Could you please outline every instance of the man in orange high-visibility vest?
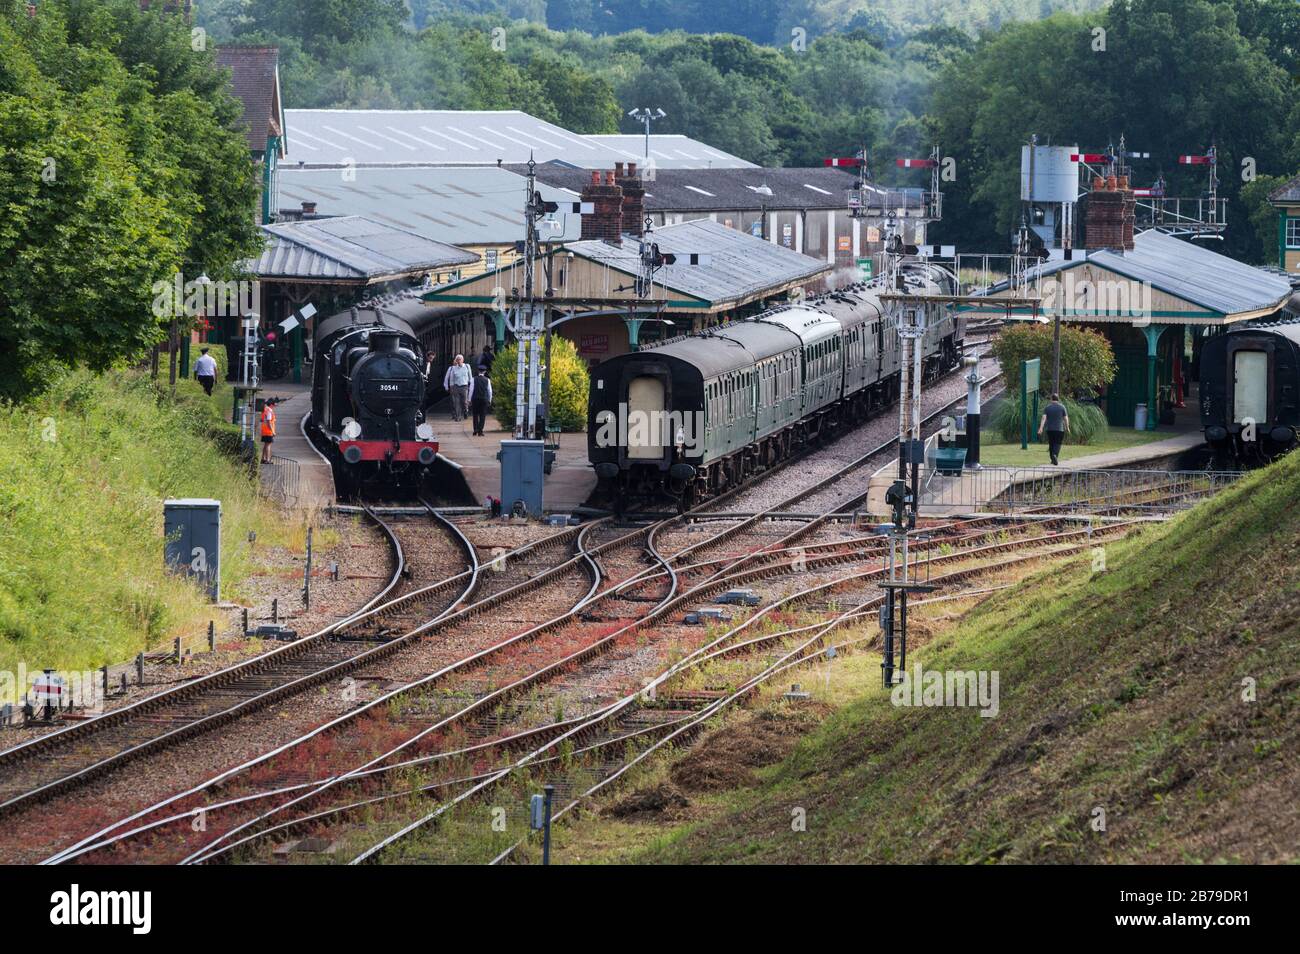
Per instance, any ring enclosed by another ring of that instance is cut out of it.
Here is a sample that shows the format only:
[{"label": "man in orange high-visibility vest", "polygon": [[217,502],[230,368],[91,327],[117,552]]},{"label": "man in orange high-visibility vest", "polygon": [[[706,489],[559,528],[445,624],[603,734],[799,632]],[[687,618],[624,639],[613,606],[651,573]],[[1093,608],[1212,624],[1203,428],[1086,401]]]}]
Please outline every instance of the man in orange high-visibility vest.
[{"label": "man in orange high-visibility vest", "polygon": [[275,398],[269,398],[264,405],[261,417],[262,463],[270,463],[272,446],[276,430],[276,419],[275,404],[279,401]]}]

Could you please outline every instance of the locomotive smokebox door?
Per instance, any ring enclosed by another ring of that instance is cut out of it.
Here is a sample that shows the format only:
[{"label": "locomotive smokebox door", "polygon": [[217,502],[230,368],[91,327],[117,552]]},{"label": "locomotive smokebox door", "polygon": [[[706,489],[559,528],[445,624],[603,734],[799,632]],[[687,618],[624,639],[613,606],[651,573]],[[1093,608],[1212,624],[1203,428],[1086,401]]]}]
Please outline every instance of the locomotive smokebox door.
[{"label": "locomotive smokebox door", "polygon": [[214,602],[219,601],[220,571],[220,542],[221,502],[211,499],[177,499],[164,501],[165,562],[171,569],[197,579],[205,588]]}]

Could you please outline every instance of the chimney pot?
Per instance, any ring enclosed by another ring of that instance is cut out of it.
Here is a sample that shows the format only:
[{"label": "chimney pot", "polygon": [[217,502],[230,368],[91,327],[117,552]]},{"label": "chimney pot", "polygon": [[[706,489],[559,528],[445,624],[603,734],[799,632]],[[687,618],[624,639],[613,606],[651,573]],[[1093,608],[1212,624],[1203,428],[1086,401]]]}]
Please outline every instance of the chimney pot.
[{"label": "chimney pot", "polygon": [[302,201],[301,205],[302,211],[304,215],[315,214],[317,207],[317,203],[313,201]]},{"label": "chimney pot", "polygon": [[623,162],[619,161],[615,163],[615,176],[619,179],[623,178],[624,174],[624,166]]},{"label": "chimney pot", "polygon": [[599,185],[601,181],[600,171],[594,169],[591,173],[591,185]]},{"label": "chimney pot", "polygon": [[630,177],[635,177],[637,174],[637,162],[628,162],[627,167],[627,175]]}]

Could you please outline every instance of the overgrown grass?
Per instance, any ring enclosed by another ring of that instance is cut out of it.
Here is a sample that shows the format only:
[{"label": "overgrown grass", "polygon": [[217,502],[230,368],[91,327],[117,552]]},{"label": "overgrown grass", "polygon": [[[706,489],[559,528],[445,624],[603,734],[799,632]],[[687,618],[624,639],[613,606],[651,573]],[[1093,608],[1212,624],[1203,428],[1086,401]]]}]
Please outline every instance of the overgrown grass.
[{"label": "overgrown grass", "polygon": [[173,637],[201,632],[213,611],[195,586],[166,572],[163,566],[162,502],[168,497],[212,497],[222,501],[222,599],[231,599],[250,570],[249,531],[257,530],[259,545],[285,542],[291,529],[279,510],[258,497],[254,478],[227,453],[237,445],[237,434],[223,421],[216,397],[208,398],[194,380],[179,382],[175,401],[140,372],[116,371],[99,377],[69,373],[53,381],[43,396],[21,405],[0,405],[0,670],[14,670],[21,660],[29,669],[45,667],[83,669],[120,661]]},{"label": "overgrown grass", "polygon": [[[1105,414],[1095,405],[1082,404],[1065,397],[1062,401],[1066,408],[1069,420],[1069,428],[1064,443],[1068,445],[1075,444],[1093,444],[1105,441],[1109,429]],[[1022,435],[1022,416],[1019,398],[1007,398],[997,402],[989,416],[989,430],[1000,437],[1004,443],[1018,443]],[[1031,438],[1036,434],[1047,400],[1040,397],[1038,419],[1031,420],[1029,430]],[[1029,410],[1032,415],[1032,403]]]},{"label": "overgrown grass", "polygon": [[[706,817],[668,828],[629,860],[664,862],[759,861],[770,863],[839,862],[1248,862],[1297,860],[1300,820],[1293,809],[1300,731],[1300,585],[1295,567],[1300,548],[1300,455],[1291,456],[1178,518],[1104,547],[1105,571],[1093,572],[1095,554],[1083,554],[996,595],[908,655],[927,670],[998,671],[1001,679],[999,715],[983,719],[975,708],[893,707],[870,668],[855,700],[843,706],[757,783],[698,803]],[[791,811],[806,811],[806,831],[791,830]]]}]

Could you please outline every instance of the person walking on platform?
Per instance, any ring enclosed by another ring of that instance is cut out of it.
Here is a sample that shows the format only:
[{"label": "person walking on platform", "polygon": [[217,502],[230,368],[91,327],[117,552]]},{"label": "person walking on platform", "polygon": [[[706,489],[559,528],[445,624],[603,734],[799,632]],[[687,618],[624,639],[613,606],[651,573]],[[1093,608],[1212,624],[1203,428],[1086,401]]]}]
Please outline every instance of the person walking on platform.
[{"label": "person walking on platform", "polygon": [[477,362],[479,366],[483,368],[490,373],[495,356],[492,346],[489,344],[485,344]]},{"label": "person walking on platform", "polygon": [[1069,429],[1069,420],[1068,413],[1065,407],[1060,401],[1058,394],[1052,393],[1051,401],[1044,410],[1038,430],[1038,437],[1042,437],[1045,429],[1048,437],[1050,459],[1053,465],[1057,465],[1064,437]]},{"label": "person walking on platform", "polygon": [[216,377],[217,367],[216,361],[209,353],[209,348],[203,346],[200,357],[195,361],[195,374],[196,378],[203,388],[208,396],[212,395]]},{"label": "person walking on platform", "polygon": [[276,415],[275,406],[278,402],[278,398],[269,398],[265,403],[261,414],[262,463],[271,463],[271,452],[276,430]]},{"label": "person walking on platform", "polygon": [[470,398],[470,404],[472,415],[474,436],[483,436],[486,416],[493,400],[492,386],[490,380],[487,376],[487,368],[480,363],[477,375],[473,380]]},{"label": "person walking on platform", "polygon": [[452,420],[461,421],[466,417],[469,392],[469,387],[472,379],[469,367],[465,365],[463,355],[457,354],[453,363],[449,366],[445,375],[443,385],[450,395]]}]

